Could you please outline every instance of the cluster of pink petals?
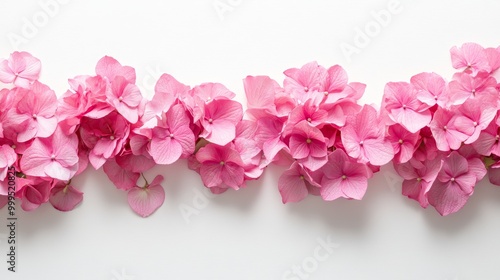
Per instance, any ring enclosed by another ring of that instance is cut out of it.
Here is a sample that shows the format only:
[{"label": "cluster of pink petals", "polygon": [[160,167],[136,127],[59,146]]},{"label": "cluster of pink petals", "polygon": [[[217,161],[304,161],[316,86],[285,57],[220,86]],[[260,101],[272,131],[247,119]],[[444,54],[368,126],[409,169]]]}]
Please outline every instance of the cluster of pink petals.
[{"label": "cluster of pink petals", "polygon": [[389,125],[388,134],[396,153],[393,163],[397,172],[404,178],[402,191],[403,195],[418,201],[422,207],[432,206],[442,215],[448,215],[461,209],[473,193],[476,183],[484,177],[490,167],[489,175],[491,183],[500,185],[500,174],[497,170],[500,157],[500,150],[497,146],[500,138],[500,124],[498,112],[500,108],[499,85],[495,76],[500,65],[500,48],[484,48],[474,43],[467,43],[459,47],[452,47],[451,52],[452,66],[459,71],[448,81],[434,73],[422,73],[414,76],[407,82],[387,83],[385,90],[381,110]]},{"label": "cluster of pink petals", "polygon": [[282,87],[275,81],[266,76],[247,77],[244,81],[245,90],[248,104],[248,114],[251,120],[257,124],[256,137],[258,146],[262,151],[263,160],[261,167],[274,162],[290,167],[279,178],[278,187],[284,203],[302,201],[308,194],[320,196],[329,201],[342,197],[348,199],[362,199],[367,189],[367,180],[383,165],[391,161],[394,156],[394,149],[385,133],[386,127],[384,120],[372,106],[366,105],[362,106],[357,103],[364,92],[365,85],[360,83],[348,83],[347,74],[343,68],[337,65],[327,68],[312,62],[298,68],[287,69],[284,73],[286,77]]},{"label": "cluster of pink petals", "polygon": [[278,180],[278,189],[284,203],[301,201],[310,194],[329,201],[339,198],[359,200],[366,194],[369,179],[384,165],[392,161],[396,171],[403,179],[402,193],[426,208],[430,204],[442,215],[448,215],[461,209],[473,193],[476,183],[488,174],[491,183],[500,185],[500,86],[497,80],[500,66],[500,48],[484,48],[472,42],[451,49],[452,66],[459,71],[449,81],[435,73],[421,73],[412,77],[409,82],[391,82],[386,85],[380,111],[369,105],[358,104],[365,90],[365,84],[348,81],[346,70],[337,65],[326,68],[314,62],[284,71],[285,78],[282,84],[266,76],[248,76],[243,81],[247,102],[246,112],[233,98],[237,95],[220,83],[205,83],[191,87],[178,81],[172,75],[164,74],[158,79],[152,100],[145,99],[136,84],[135,69],[107,56],[98,61],[93,75],[82,75],[69,79],[69,88],[60,98],[46,85],[40,81],[41,62],[27,52],[15,52],[0,62],[0,176],[0,208],[6,204],[8,191],[8,169],[14,167],[16,171],[16,197],[25,211],[32,211],[47,202],[60,211],[72,211],[83,199],[83,193],[73,185],[72,180],[89,166],[103,170],[116,188],[127,192],[130,208],[143,218],[151,215],[165,202],[164,177],[158,174],[149,182],[144,173],[157,165],[169,165],[184,159],[189,168],[200,174],[202,183],[214,194],[245,187],[247,181],[258,179],[271,162],[287,167]]}]

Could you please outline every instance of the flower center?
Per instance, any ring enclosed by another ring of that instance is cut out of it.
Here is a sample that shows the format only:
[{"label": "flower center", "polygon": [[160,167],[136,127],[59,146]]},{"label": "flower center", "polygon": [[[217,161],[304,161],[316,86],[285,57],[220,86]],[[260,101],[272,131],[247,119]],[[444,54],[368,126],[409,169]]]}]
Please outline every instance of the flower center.
[{"label": "flower center", "polygon": [[33,114],[32,117],[32,118],[36,120],[37,118],[37,114]]},{"label": "flower center", "polygon": [[309,117],[308,119],[307,117],[307,121],[310,122],[313,120]]},{"label": "flower center", "polygon": [[304,91],[307,92],[309,91],[309,88],[308,87],[304,87]]},{"label": "flower center", "polygon": [[347,176],[346,175],[342,175],[341,179],[342,177],[342,180],[346,180],[347,178]]},{"label": "flower center", "polygon": [[403,105],[402,108],[405,109],[407,108],[407,105]]},{"label": "flower center", "polygon": [[455,178],[453,176],[450,180],[451,182],[455,182]]},{"label": "flower center", "polygon": [[123,97],[121,96],[118,98],[119,102],[122,102],[123,101]]},{"label": "flower center", "polygon": [[358,145],[363,146],[364,142],[363,140],[358,143],[360,144]]},{"label": "flower center", "polygon": [[313,141],[312,140],[308,138],[306,141],[307,144],[309,144]]},{"label": "flower center", "polygon": [[445,125],[443,128],[443,130],[447,131],[445,130],[447,130],[447,126]]},{"label": "flower center", "polygon": [[329,93],[330,92],[326,91],[324,93],[325,96],[329,95]]},{"label": "flower center", "polygon": [[477,126],[478,124],[475,120],[473,123],[474,126]]},{"label": "flower center", "polygon": [[419,182],[423,179],[419,177],[417,179],[418,183]]},{"label": "flower center", "polygon": [[302,180],[304,180],[304,176],[302,174],[299,178]]},{"label": "flower center", "polygon": [[208,121],[210,124],[213,123],[213,119],[211,117]]},{"label": "flower center", "polygon": [[220,165],[222,166],[226,164],[225,163],[224,161],[220,161]]},{"label": "flower center", "polygon": [[174,138],[174,134],[171,133],[169,136],[170,138]]},{"label": "flower center", "polygon": [[108,138],[110,138],[110,140],[114,140],[115,139],[114,135],[112,135]]},{"label": "flower center", "polygon": [[54,155],[56,154],[52,154],[51,156],[51,160],[54,161],[55,161],[56,156]]},{"label": "flower center", "polygon": [[399,139],[398,142],[399,144],[403,144],[403,140],[401,139]]}]

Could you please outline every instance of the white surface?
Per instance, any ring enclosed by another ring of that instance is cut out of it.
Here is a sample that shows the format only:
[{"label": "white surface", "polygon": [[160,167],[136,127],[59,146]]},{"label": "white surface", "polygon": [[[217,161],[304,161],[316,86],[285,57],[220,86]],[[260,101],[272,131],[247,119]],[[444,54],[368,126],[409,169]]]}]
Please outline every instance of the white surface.
[{"label": "white surface", "polygon": [[[0,279],[130,279],[141,280],[164,279],[281,279],[295,265],[307,265],[307,279],[497,279],[500,247],[500,189],[484,181],[479,184],[469,202],[459,213],[443,218],[433,209],[425,210],[400,194],[400,179],[395,179],[392,167],[386,167],[371,180],[367,194],[362,201],[336,201],[328,204],[313,196],[298,204],[282,205],[276,185],[281,168],[270,167],[259,181],[250,182],[247,189],[201,200],[195,192],[206,193],[197,174],[187,169],[184,161],[171,166],[157,168],[148,173],[151,179],[159,171],[166,177],[166,202],[151,218],[141,219],[128,208],[125,193],[115,189],[102,171],[89,170],[73,182],[86,193],[83,204],[70,213],[57,212],[48,204],[31,213],[18,211],[18,273],[7,272],[7,263],[0,263]],[[93,74],[96,61],[104,55],[111,55],[124,64],[136,67],[139,85],[151,96],[151,77],[157,78],[161,72],[168,72],[182,82],[191,85],[217,80],[237,93],[238,100],[244,100],[242,80],[246,75],[268,75],[281,82],[283,70],[315,60],[326,66],[341,64],[348,72],[350,80],[368,84],[364,102],[379,104],[385,82],[405,80],[420,72],[434,71],[448,78],[453,72],[448,52],[452,46],[471,41],[487,46],[499,46],[498,34],[500,1],[401,1],[402,12],[392,15],[391,21],[349,62],[340,49],[341,42],[353,44],[357,28],[363,28],[374,19],[371,13],[386,9],[389,1],[272,1],[258,0],[138,1],[73,1],[59,6],[59,11],[27,41],[18,47],[42,59],[42,79],[61,95],[67,88],[66,79],[81,74]],[[6,57],[14,50],[8,38],[11,33],[22,35],[23,21],[43,12],[37,1],[9,1],[0,1],[0,57]],[[217,1],[235,5],[221,19],[212,4]],[[318,239],[328,238],[339,246],[329,252],[319,249]],[[6,253],[6,226],[0,226],[0,261]],[[193,206],[199,211],[186,222],[179,210]],[[0,225],[6,223],[6,209],[1,209]]]}]

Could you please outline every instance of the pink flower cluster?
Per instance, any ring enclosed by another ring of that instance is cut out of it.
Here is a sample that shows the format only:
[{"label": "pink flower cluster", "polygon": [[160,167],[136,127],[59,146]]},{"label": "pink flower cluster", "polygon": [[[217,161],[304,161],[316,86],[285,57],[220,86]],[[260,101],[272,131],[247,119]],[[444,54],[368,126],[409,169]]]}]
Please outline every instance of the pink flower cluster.
[{"label": "pink flower cluster", "polygon": [[247,77],[244,81],[246,95],[248,102],[248,115],[257,124],[256,138],[258,146],[263,152],[263,165],[276,162],[290,167],[279,178],[278,187],[284,203],[301,201],[309,194],[321,196],[325,200],[330,201],[341,197],[360,200],[365,194],[368,184],[368,180],[380,167],[392,160],[395,150],[385,135],[386,125],[374,107],[367,105],[361,106],[357,102],[364,93],[365,85],[360,83],[348,83],[347,73],[338,64],[327,69],[313,61],[299,69],[295,68],[289,69],[284,72],[286,76],[282,88],[278,83],[266,76]]},{"label": "pink flower cluster", "polygon": [[491,184],[500,185],[500,86],[497,80],[500,66],[500,48],[484,48],[471,42],[451,49],[452,66],[460,71],[449,81],[434,73],[423,73],[413,76],[409,82],[391,82],[386,85],[380,112],[372,106],[358,103],[365,90],[365,84],[348,81],[346,71],[338,65],[326,68],[313,61],[301,67],[286,70],[283,86],[266,76],[248,76],[243,80],[247,103],[247,111],[234,99],[235,94],[220,83],[205,83],[192,87],[182,84],[169,74],[163,74],[157,82],[152,100],[145,99],[136,84],[135,69],[107,56],[98,61],[94,75],[82,75],[69,80],[70,89],[58,99],[54,91],[40,81],[41,62],[27,52],[14,52],[8,59],[0,60],[0,120],[0,208],[7,204],[8,186],[7,169],[15,167],[17,188],[15,194],[24,210],[31,211],[48,202],[61,211],[71,211],[83,200],[83,193],[73,186],[72,179],[90,166],[103,170],[116,187],[128,193],[128,202],[132,210],[144,217],[149,216],[164,203],[163,175],[157,174],[149,183],[144,174],[157,164],[166,165],[185,159],[189,168],[199,173],[203,184],[216,194],[245,187],[248,180],[258,179],[269,164],[274,163],[288,168],[279,178],[278,187],[283,203],[300,201],[310,194],[329,201],[339,198],[362,200],[368,186],[368,179],[384,165],[392,161],[397,172],[404,179],[402,189],[404,195],[419,202],[422,207],[433,205],[441,215],[448,215],[461,209],[473,193],[476,183],[488,173]]},{"label": "pink flower cluster", "polygon": [[466,43],[459,48],[455,47],[451,49],[452,66],[460,71],[449,81],[434,73],[421,73],[412,77],[410,82],[391,82],[386,85],[382,105],[382,114],[389,124],[388,135],[396,153],[393,163],[397,172],[403,179],[402,194],[416,200],[425,208],[430,204],[442,215],[448,215],[461,209],[473,193],[476,183],[484,177],[490,167],[490,181],[500,186],[500,151],[498,143],[500,138],[500,122],[498,110],[500,110],[499,85],[494,76],[496,71],[500,66],[500,48],[485,48],[473,43]]}]

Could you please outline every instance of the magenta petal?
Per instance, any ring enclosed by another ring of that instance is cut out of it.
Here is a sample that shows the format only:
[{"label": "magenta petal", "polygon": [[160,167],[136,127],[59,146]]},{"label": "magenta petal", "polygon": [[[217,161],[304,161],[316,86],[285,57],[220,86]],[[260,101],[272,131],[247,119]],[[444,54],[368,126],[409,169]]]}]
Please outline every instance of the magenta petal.
[{"label": "magenta petal", "polygon": [[74,209],[83,199],[83,193],[73,187],[69,185],[62,187],[56,187],[52,190],[51,195],[49,200],[53,207],[58,210],[63,211],[70,211]]},{"label": "magenta petal", "polygon": [[145,188],[135,187],[129,190],[127,197],[130,206],[134,212],[143,217],[147,217],[151,215],[155,211],[164,203],[165,197],[165,193],[163,188],[161,185],[157,184]]}]

